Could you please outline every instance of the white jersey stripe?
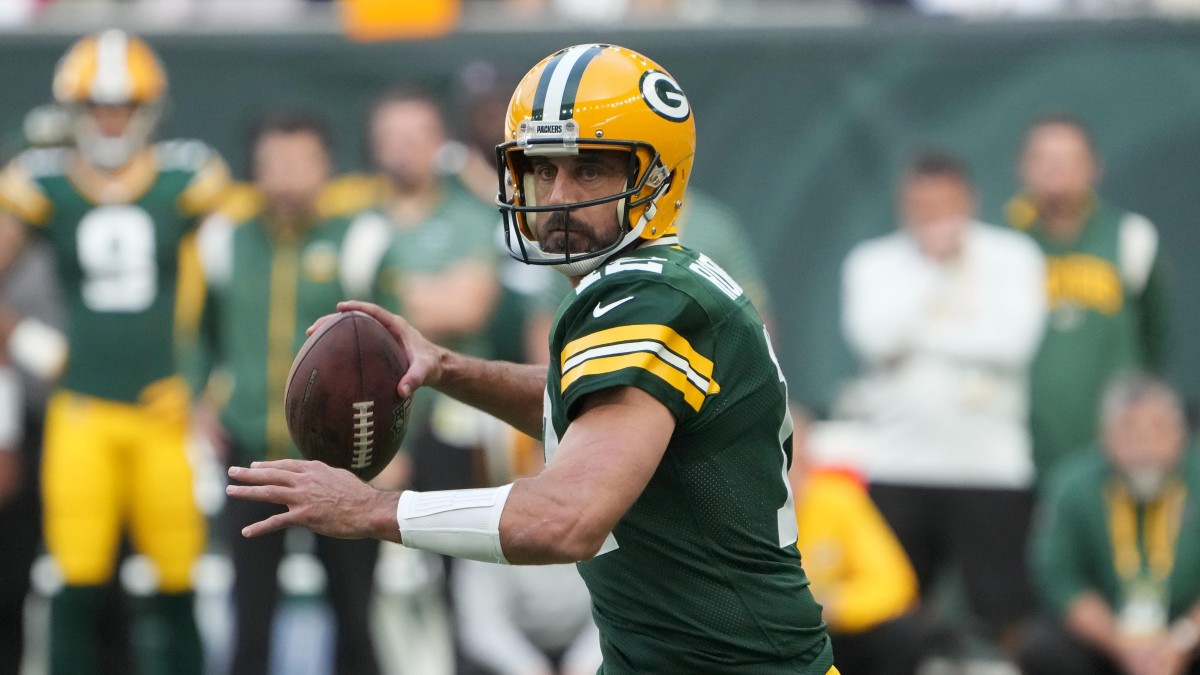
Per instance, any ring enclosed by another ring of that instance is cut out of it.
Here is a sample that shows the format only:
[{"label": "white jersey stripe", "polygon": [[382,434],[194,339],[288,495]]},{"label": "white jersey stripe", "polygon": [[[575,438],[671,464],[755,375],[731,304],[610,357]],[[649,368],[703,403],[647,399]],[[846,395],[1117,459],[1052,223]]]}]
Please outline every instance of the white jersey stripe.
[{"label": "white jersey stripe", "polygon": [[562,371],[564,377],[574,368],[589,360],[609,356],[643,352],[656,354],[659,358],[678,370],[684,373],[688,380],[702,392],[708,393],[710,386],[710,381],[694,370],[686,359],[672,351],[661,343],[654,341],[639,341],[606,345],[591,348],[574,356],[563,364]]}]

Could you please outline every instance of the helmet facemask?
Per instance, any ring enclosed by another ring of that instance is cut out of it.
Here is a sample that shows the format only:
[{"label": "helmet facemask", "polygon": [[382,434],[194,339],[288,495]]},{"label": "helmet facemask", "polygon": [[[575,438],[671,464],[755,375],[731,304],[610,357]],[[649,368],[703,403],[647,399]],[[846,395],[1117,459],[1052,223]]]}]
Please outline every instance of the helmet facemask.
[{"label": "helmet facemask", "polygon": [[[497,202],[504,218],[506,248],[512,257],[529,264],[548,265],[568,276],[579,276],[591,272],[607,260],[639,240],[647,224],[657,213],[656,201],[670,186],[669,175],[654,147],[646,143],[597,139],[579,143],[569,133],[555,138],[534,138],[525,136],[497,147],[497,164],[500,183]],[[613,194],[565,204],[538,205],[532,178],[532,157],[559,157],[577,155],[582,151],[624,152],[628,156],[624,189]],[[545,252],[537,236],[541,219],[560,212],[567,219],[573,210],[601,205],[612,204],[617,210],[619,234],[613,241],[591,251],[572,253],[569,227],[564,229],[564,252]],[[563,126],[569,129],[574,125],[569,119]]]},{"label": "helmet facemask", "polygon": [[[72,119],[72,134],[78,150],[88,164],[105,171],[112,171],[127,165],[142,148],[146,147],[163,113],[167,82],[162,66],[152,49],[143,41],[120,30],[113,29],[78,40],[60,60],[55,71],[53,86],[55,100],[67,109]],[[123,127],[115,134],[97,118],[98,110],[112,106],[132,108]]]},{"label": "helmet facemask", "polygon": [[146,146],[155,130],[162,113],[162,104],[155,102],[136,105],[124,129],[118,135],[106,135],[100,128],[91,109],[91,103],[73,104],[71,110],[73,121],[72,130],[78,151],[90,165],[103,170],[112,171],[125,166],[139,150]]}]

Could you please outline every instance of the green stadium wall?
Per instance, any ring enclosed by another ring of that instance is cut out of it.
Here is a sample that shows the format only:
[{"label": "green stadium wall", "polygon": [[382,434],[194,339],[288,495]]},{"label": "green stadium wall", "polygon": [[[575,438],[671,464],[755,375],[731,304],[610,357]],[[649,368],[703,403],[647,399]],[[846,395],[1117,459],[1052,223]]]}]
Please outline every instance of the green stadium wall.
[{"label": "green stadium wall", "polygon": [[[838,288],[840,261],[855,241],[890,230],[895,175],[913,149],[931,144],[960,151],[973,165],[987,220],[997,222],[1014,187],[1013,167],[1021,130],[1032,117],[1049,110],[1070,110],[1083,116],[1094,129],[1104,161],[1103,195],[1116,204],[1143,213],[1159,225],[1176,284],[1175,377],[1193,400],[1200,392],[1200,369],[1191,337],[1200,332],[1200,232],[1200,23],[1138,21],[961,24],[950,21],[880,21],[852,27],[582,31],[578,32],[462,33],[439,40],[362,45],[335,35],[147,35],[168,66],[172,101],[163,136],[194,136],[216,145],[239,171],[244,167],[243,135],[248,119],[277,105],[305,106],[331,118],[338,136],[342,169],[360,168],[363,110],[376,92],[390,83],[413,82],[450,94],[456,75],[469,63],[485,58],[516,77],[541,57],[562,46],[589,41],[616,42],[648,53],[674,74],[691,99],[700,132],[694,181],[741,212],[766,274],[777,315],[776,343],[795,398],[823,411],[855,366],[840,338]],[[0,122],[10,147],[26,110],[49,99],[52,68],[72,37],[16,34],[0,38]]]}]

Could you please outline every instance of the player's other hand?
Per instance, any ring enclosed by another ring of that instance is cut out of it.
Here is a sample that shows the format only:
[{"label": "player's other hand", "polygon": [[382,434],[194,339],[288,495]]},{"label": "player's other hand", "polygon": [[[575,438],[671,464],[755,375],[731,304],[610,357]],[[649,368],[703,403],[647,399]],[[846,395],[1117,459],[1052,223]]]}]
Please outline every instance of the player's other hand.
[{"label": "player's other hand", "polygon": [[399,542],[400,535],[395,515],[400,493],[375,490],[347,471],[333,468],[321,462],[290,459],[266,462],[255,462],[249,467],[230,467],[228,476],[238,483],[227,486],[226,491],[228,496],[283,505],[289,510],[243,528],[242,533],[245,537],[255,537],[289,527],[305,527],[323,535],[345,539],[376,538]]},{"label": "player's other hand", "polygon": [[409,362],[409,369],[397,385],[400,396],[407,398],[420,386],[437,387],[442,374],[442,360],[446,350],[429,341],[403,318],[386,310],[375,304],[357,301],[344,301],[337,304],[339,312],[359,311],[369,315],[381,323],[396,339],[404,350]]}]

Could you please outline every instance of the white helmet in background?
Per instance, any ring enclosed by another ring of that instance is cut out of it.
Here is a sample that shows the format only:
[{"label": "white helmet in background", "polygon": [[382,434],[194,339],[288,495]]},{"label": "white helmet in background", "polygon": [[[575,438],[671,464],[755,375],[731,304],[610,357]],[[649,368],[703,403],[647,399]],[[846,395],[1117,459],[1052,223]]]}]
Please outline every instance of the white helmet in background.
[{"label": "white helmet in background", "polygon": [[[57,65],[53,83],[54,98],[71,112],[73,133],[78,149],[88,163],[103,170],[115,170],[127,164],[139,150],[147,144],[161,117],[167,85],[166,74],[156,54],[145,42],[120,30],[109,30],[80,39],[70,48]],[[94,106],[132,106],[132,115],[121,132],[114,135],[104,133],[93,114]]]}]

